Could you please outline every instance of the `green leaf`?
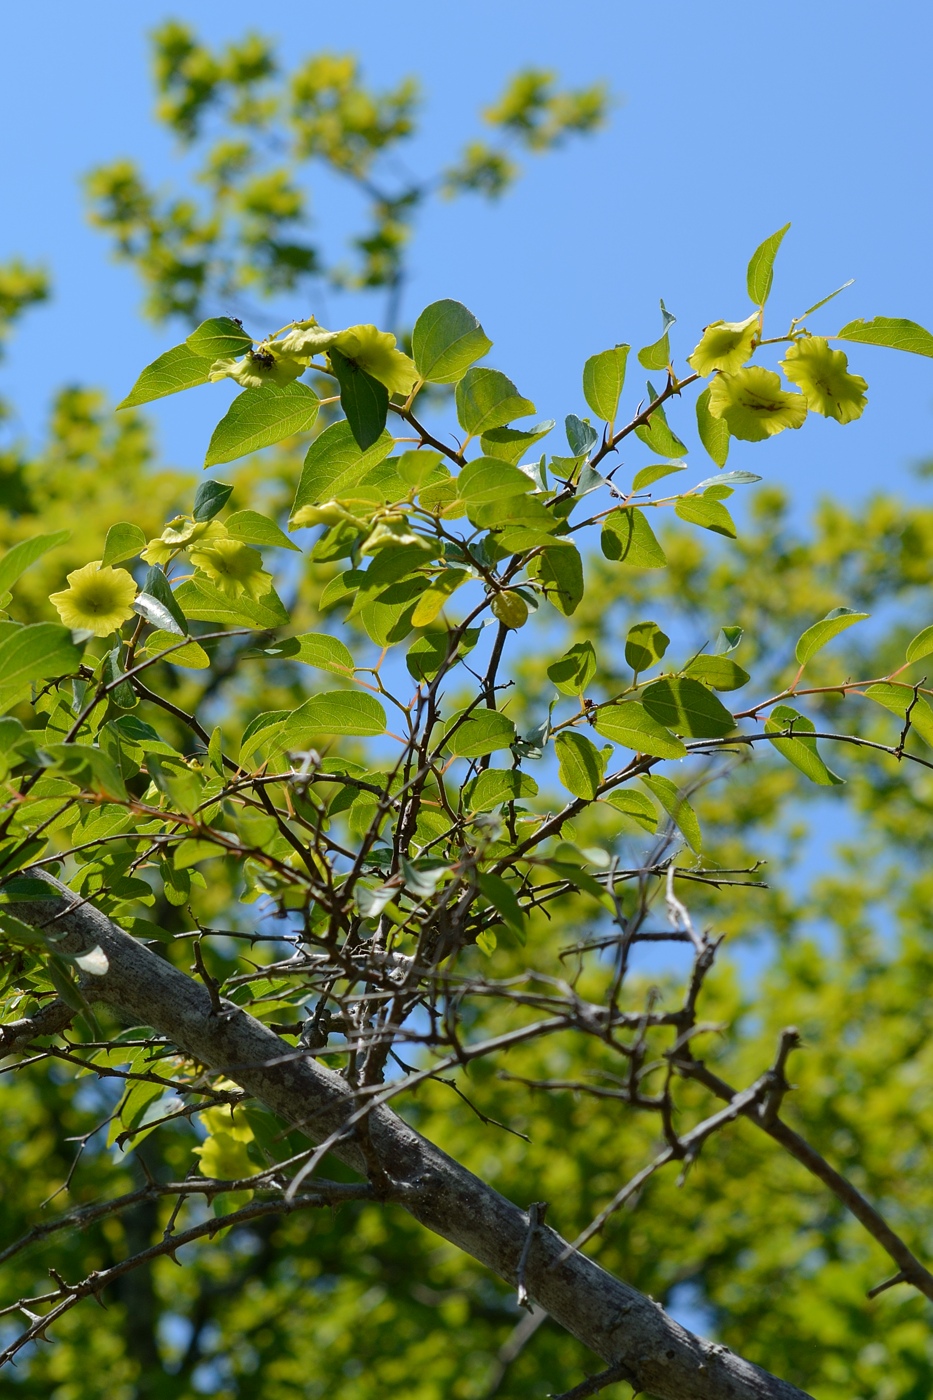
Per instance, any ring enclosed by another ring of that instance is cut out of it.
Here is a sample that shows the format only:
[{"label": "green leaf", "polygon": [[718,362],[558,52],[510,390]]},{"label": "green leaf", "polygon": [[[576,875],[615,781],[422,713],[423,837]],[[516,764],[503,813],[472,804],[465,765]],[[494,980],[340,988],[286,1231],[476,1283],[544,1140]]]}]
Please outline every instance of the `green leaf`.
[{"label": "green leaf", "polygon": [[528,430],[505,427],[494,428],[481,435],[480,443],[483,453],[490,457],[516,465],[528,450],[555,428],[555,420],[544,420]]},{"label": "green leaf", "polygon": [[215,360],[222,358],[233,358],[243,354],[253,346],[253,339],[245,333],[240,323],[228,317],[214,317],[203,322],[186,339],[185,344],[192,353],[200,358]]},{"label": "green leaf", "polygon": [[684,757],[687,751],[682,742],[649,714],[643,705],[635,701],[624,701],[599,708],[591,722],[599,734],[623,746],[654,757],[674,759]]},{"label": "green leaf", "polygon": [[632,491],[637,492],[674,473],[686,470],[686,464],[671,462],[652,464],[638,471],[633,479]]},{"label": "green leaf", "polygon": [[205,358],[195,355],[185,343],[166,352],[145,368],[139,376],[130,392],[115,408],[119,410],[143,404],[207,382],[213,363],[213,357]]},{"label": "green leaf", "polygon": [[389,395],[387,387],[333,347],[329,352],[330,361],[337,378],[340,391],[341,404],[355,441],[363,452],[377,442],[385,428],[388,412]]},{"label": "green leaf", "polygon": [[798,640],[795,651],[796,660],[803,666],[831,640],[852,625],[866,618],[870,615],[845,608],[838,608],[828,613],[826,617],[806,630]]},{"label": "green leaf", "polygon": [[815,784],[823,786],[840,785],[845,781],[828,768],[819,754],[816,742],[811,736],[815,733],[814,723],[788,705],[776,705],[765,723],[765,732],[770,736],[792,728],[795,737],[771,738],[770,742],[784,758],[796,767]]},{"label": "green leaf", "polygon": [[933,653],[933,626],[928,626],[915,636],[908,646],[906,653],[906,659],[909,664]]},{"label": "green leaf", "polygon": [[750,676],[744,669],[724,655],[699,654],[692,659],[685,669],[684,674],[716,690],[729,691],[740,688],[749,682]]},{"label": "green leaf", "polygon": [[474,368],[467,371],[456,387],[456,404],[458,421],[467,433],[474,436],[502,427],[514,420],[535,413],[535,405],[520,395],[515,385],[502,372],[489,368]]},{"label": "green leaf", "polygon": [[656,831],[658,824],[656,809],[648,797],[639,791],[629,788],[621,788],[611,792],[602,799],[639,828],[652,833]]},{"label": "green leaf", "polygon": [[313,441],[306,455],[291,514],[295,514],[302,507],[341,498],[343,494],[363,481],[367,474],[382,463],[392,450],[394,440],[387,431],[365,452],[361,451],[353,436],[349,423],[343,420],[331,425]]},{"label": "green leaf", "polygon": [[421,378],[430,383],[449,384],[458,382],[473,363],[484,356],[493,347],[477,318],[461,303],[449,298],[431,304],[419,315],[412,333],[412,355]]},{"label": "green leaf", "polygon": [[597,672],[597,657],[591,642],[585,641],[574,645],[558,660],[552,663],[547,669],[547,674],[557,688],[564,694],[574,696],[583,694]]},{"label": "green leaf", "polygon": [[299,547],[293,543],[274,521],[259,513],[251,510],[243,510],[232,514],[223,524],[229,536],[246,544],[283,548],[300,553]]},{"label": "green leaf", "polygon": [[129,1082],[108,1132],[107,1146],[112,1147],[122,1132],[133,1129],[140,1126],[147,1109],[161,1098],[166,1092],[165,1085],[153,1083],[146,1080]]},{"label": "green leaf", "polygon": [[307,633],[280,641],[259,651],[244,653],[248,657],[264,656],[274,659],[290,659],[332,673],[345,676],[352,676],[354,668],[352,654],[343,642],[326,634]]},{"label": "green leaf", "polygon": [[624,563],[632,567],[645,569],[664,567],[667,562],[666,555],[658,542],[644,513],[636,507],[623,507],[612,512],[604,521],[600,541],[602,553],[606,558]]},{"label": "green leaf", "polygon": [[140,527],[132,523],[120,522],[108,528],[101,564],[102,567],[110,566],[138,556],[146,544],[147,536]]},{"label": "green leaf", "polygon": [[75,644],[69,629],[59,624],[44,622],[4,630],[0,635],[0,709],[6,710],[19,699],[30,682],[76,673],[84,650]]},{"label": "green leaf", "polygon": [[559,766],[558,776],[564,787],[574,796],[593,801],[605,774],[608,751],[601,751],[584,735],[572,730],[564,730],[557,735],[554,742]]},{"label": "green leaf", "polygon": [[583,371],[583,393],[589,407],[602,421],[613,422],[617,414],[619,401],[624,384],[627,358],[630,346],[626,344],[619,344],[586,360]]},{"label": "green leaf", "polygon": [[121,663],[122,644],[118,643],[104,656],[101,668],[100,678],[105,685],[114,687],[108,691],[111,704],[125,710],[132,710],[138,703],[138,697],[130,682],[126,680]]},{"label": "green leaf", "polygon": [[285,723],[282,738],[283,747],[304,747],[310,738],[319,735],[340,735],[368,737],[384,734],[387,726],[385,709],[375,697],[365,692],[336,690],[325,691],[313,696],[293,712]]},{"label": "green leaf", "polygon": [[483,896],[501,916],[506,925],[516,934],[523,944],[525,940],[525,916],[514,891],[500,876],[487,872],[477,872],[476,877],[478,886]]},{"label": "green leaf", "polygon": [[177,631],[184,636],[189,630],[186,616],[163,570],[160,565],[153,565],[148,570],[142,588],[142,594],[157,601],[167,612],[169,620],[168,624],[163,620],[155,619],[142,609],[137,609],[144,617],[169,631]]},{"label": "green leaf", "polygon": [[731,733],[735,728],[735,718],[707,688],[693,678],[661,678],[648,686],[641,696],[646,711],[659,723],[676,733],[693,738],[716,738]]},{"label": "green leaf", "polygon": [[699,822],[692,807],[681,794],[676,784],[666,777],[659,775],[641,775],[641,781],[657,799],[672,821],[682,833],[688,844],[695,853],[699,854],[702,843],[702,838]]},{"label": "green leaf", "polygon": [[[70,531],[62,530],[56,532],[35,536],[19,542],[7,551],[0,559],[0,595],[7,593],[16,581],[26,570],[49,550],[58,546],[70,538]],[[145,543],[145,537],[140,530],[140,535]]]},{"label": "green leaf", "polygon": [[[406,666],[411,676],[417,682],[430,681],[438,674],[448,655],[451,634],[445,630],[428,631],[415,641],[409,649],[406,658]],[[480,634],[480,629],[470,628],[463,634],[456,655],[456,660],[465,655],[475,646]]]},{"label": "green leaf", "polygon": [[718,467],[723,468],[728,456],[730,436],[728,426],[724,418],[715,418],[709,411],[710,388],[706,387],[696,400],[696,411],[698,432],[702,445]]},{"label": "green leaf", "polygon": [[481,757],[498,750],[508,748],[515,739],[514,723],[506,716],[497,711],[485,709],[477,709],[464,719],[456,714],[447,726],[445,733],[445,747],[457,757],[472,758]]},{"label": "green leaf", "polygon": [[263,630],[272,630],[289,622],[288,613],[273,589],[258,602],[245,595],[232,600],[204,579],[198,578],[183,582],[174,593],[177,601],[190,619],[230,625],[236,627],[242,626]]},{"label": "green leaf", "polygon": [[675,512],[679,518],[729,538],[736,538],[736,527],[728,510],[718,500],[705,496],[685,496],[678,498],[675,507]]},{"label": "green leaf", "polygon": [[464,807],[471,811],[490,811],[501,804],[537,795],[538,786],[534,779],[516,769],[508,770],[488,768],[469,781],[463,789]]},{"label": "green leaf", "polygon": [[207,669],[210,665],[210,659],[207,653],[196,641],[190,640],[182,646],[178,646],[178,635],[170,631],[157,630],[146,637],[145,646],[147,657],[172,648],[165,660],[170,664],[190,669]]},{"label": "green leaf", "polygon": [[910,726],[928,746],[933,747],[933,709],[923,696],[916,695],[913,686],[882,682],[865,688],[864,695],[905,720],[910,711]]},{"label": "green leaf", "polygon": [[446,569],[441,573],[435,576],[430,585],[420,596],[412,615],[412,625],[417,628],[430,625],[437,617],[452,595],[463,585],[473,579],[473,575],[469,570],[455,569]]},{"label": "green leaf", "polygon": [[184,840],[172,848],[172,863],[176,870],[183,870],[191,868],[203,860],[221,857],[227,854],[223,847],[211,841],[200,839],[189,839]]},{"label": "green leaf", "polygon": [[[668,426],[663,408],[659,406],[652,414],[647,424],[638,426],[635,431],[637,437],[659,456],[670,458],[681,458],[688,454],[687,447]],[[649,385],[652,401],[658,396]]]},{"label": "green leaf", "polygon": [[777,252],[786,233],[791,226],[789,222],[759,245],[749,262],[747,270],[747,286],[749,297],[756,306],[763,307],[769,296],[773,279],[773,266]]},{"label": "green leaf", "polygon": [[638,361],[644,368],[652,370],[659,370],[667,368],[670,362],[669,338],[668,334],[670,326],[674,324],[676,319],[666,309],[662,299],[660,306],[662,315],[663,329],[661,337],[654,343],[641,349],[638,353]]},{"label": "green leaf", "polygon": [[625,645],[625,654],[626,662],[636,674],[648,669],[664,656],[671,639],[652,621],[645,621],[633,625],[628,633]]},{"label": "green leaf", "polygon": [[838,333],[836,338],[847,341],[895,349],[933,358],[933,334],[911,320],[897,318],[877,317],[870,320],[856,319],[846,324]]},{"label": "green leaf", "polygon": [[517,467],[492,458],[480,457],[468,463],[462,470],[456,480],[458,495],[471,506],[495,503],[530,493],[534,485],[531,479]]},{"label": "green leaf", "polygon": [[528,573],[542,584],[546,599],[564,616],[572,615],[583,598],[585,589],[582,558],[578,550],[567,542],[544,548],[530,563]]},{"label": "green leaf", "polygon": [[205,468],[228,462],[267,447],[312,427],[318,414],[319,398],[308,386],[297,382],[281,385],[270,382],[258,388],[246,389],[233,400],[226,414],[214,429],[204,463]]},{"label": "green leaf", "polygon": [[193,515],[194,520],[199,522],[209,520],[216,516],[226,503],[233,491],[232,485],[216,480],[209,479],[201,482],[198,487],[194,498]]}]

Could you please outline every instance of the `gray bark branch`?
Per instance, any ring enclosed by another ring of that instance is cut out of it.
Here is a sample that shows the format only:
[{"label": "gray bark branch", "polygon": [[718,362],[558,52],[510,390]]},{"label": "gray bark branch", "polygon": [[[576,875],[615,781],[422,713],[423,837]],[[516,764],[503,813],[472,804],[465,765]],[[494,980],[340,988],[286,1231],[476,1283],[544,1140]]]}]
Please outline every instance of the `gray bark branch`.
[{"label": "gray bark branch", "polygon": [[361,1104],[343,1078],[309,1056],[296,1058],[294,1048],[244,1011],[228,1003],[218,1015],[207,988],[156,955],[53,878],[45,876],[58,898],[16,904],[16,916],[37,929],[51,925],[62,940],[58,950],[78,954],[99,946],[109,962],[105,975],[83,978],[85,996],[110,1005],[132,1021],[149,1025],[189,1056],[225,1074],[316,1143],[335,1138],[334,1154],[362,1175],[372,1178],[374,1155],[386,1200],[397,1202],[426,1227],[463,1250],[516,1288],[520,1274],[533,1301],[609,1366],[631,1376],[633,1384],[661,1400],[811,1400],[804,1392],[718,1345],[695,1336],[669,1317],[661,1306],[578,1252],[566,1256],[567,1244],[552,1228],[537,1226],[529,1243],[530,1216],[409,1127],[387,1105],[377,1106],[367,1115],[365,1144],[353,1129],[340,1135]]}]

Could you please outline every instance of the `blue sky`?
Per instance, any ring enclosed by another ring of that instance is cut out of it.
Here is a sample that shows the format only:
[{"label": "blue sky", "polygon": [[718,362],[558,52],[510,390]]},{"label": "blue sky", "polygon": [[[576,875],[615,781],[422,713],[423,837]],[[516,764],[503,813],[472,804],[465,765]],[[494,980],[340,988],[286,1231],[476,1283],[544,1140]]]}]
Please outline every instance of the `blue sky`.
[{"label": "blue sky", "polygon": [[[0,257],[16,254],[47,263],[55,278],[55,302],[30,314],[0,371],[0,389],[19,405],[15,428],[35,441],[54,387],[66,381],[100,384],[118,399],[142,365],[180,338],[175,329],[142,324],[133,271],[112,261],[105,240],[87,226],[78,181],[90,165],[129,153],[161,185],[178,178],[178,152],[153,121],[146,32],[166,17],[182,18],[213,42],[241,36],[251,26],[276,37],[286,67],[319,48],[358,53],[368,79],[382,87],[417,73],[425,91],[424,128],[406,155],[412,169],[427,172],[445,163],[478,128],[477,110],[496,97],[510,72],[526,63],[556,68],[568,84],[606,78],[618,99],[610,124],[600,135],[528,164],[522,184],[497,207],[469,200],[435,206],[418,231],[406,316],[439,296],[457,296],[479,315],[497,345],[491,357],[549,417],[584,411],[578,377],[585,357],[620,340],[644,345],[659,333],[658,296],[679,316],[673,343],[686,356],[707,321],[745,315],[744,268],[754,245],[790,218],[794,225],[781,251],[772,303],[774,328],[851,276],[858,281],[813,327],[830,331],[853,316],[905,315],[933,327],[933,290],[929,266],[931,117],[927,94],[933,11],[917,3],[881,8],[862,0],[776,7],[741,4],[638,6],[619,0],[589,0],[573,12],[551,0],[474,0],[468,7],[414,0],[402,8],[367,0],[345,7],[257,7],[253,4],[93,0],[79,7],[40,0],[5,12],[5,139],[0,156]],[[909,464],[933,451],[933,361],[864,348],[852,355],[852,367],[870,381],[870,406],[862,422],[845,429],[822,419],[764,445],[736,445],[729,463],[786,483],[804,506],[823,490],[858,497],[879,486],[920,494]],[[194,466],[223,406],[208,390],[160,403],[152,410],[165,455],[173,464]],[[319,235],[335,247],[354,212],[346,194],[325,183],[314,187]],[[350,319],[378,316],[379,304],[358,302]]]}]

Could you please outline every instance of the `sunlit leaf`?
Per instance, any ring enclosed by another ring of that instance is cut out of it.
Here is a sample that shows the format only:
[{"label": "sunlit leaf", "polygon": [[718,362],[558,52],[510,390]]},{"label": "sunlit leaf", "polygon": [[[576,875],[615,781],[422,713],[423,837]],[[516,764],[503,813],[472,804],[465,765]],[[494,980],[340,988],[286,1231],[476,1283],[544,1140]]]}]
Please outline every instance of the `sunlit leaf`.
[{"label": "sunlit leaf", "polygon": [[845,608],[839,608],[831,611],[826,617],[809,628],[803,633],[796,644],[795,655],[798,662],[803,666],[832,639],[857,622],[865,619],[870,615]]},{"label": "sunlit leaf", "polygon": [[821,786],[841,785],[845,781],[829,769],[818,752],[816,740],[811,737],[815,732],[815,727],[811,721],[788,705],[776,705],[765,723],[765,732],[770,736],[789,730],[788,737],[779,738],[771,737],[771,742],[775,749],[814,783]]}]

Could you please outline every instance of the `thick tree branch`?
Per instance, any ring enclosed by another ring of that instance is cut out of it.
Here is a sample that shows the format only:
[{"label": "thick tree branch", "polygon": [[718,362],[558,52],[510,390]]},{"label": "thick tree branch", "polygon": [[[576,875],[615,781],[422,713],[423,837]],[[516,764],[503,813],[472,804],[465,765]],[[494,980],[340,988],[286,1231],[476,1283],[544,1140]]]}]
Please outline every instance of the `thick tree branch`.
[{"label": "thick tree branch", "polygon": [[215,1011],[207,988],[154,954],[50,876],[42,875],[55,892],[51,900],[17,903],[17,916],[37,929],[54,922],[59,950],[76,954],[99,946],[108,962],[104,975],[85,979],[85,996],[109,1004],[136,1022],[149,1024],[190,1056],[230,1077],[314,1141],[336,1137],[335,1155],[363,1175],[369,1175],[366,1157],[377,1156],[385,1199],[401,1204],[423,1225],[459,1247],[516,1288],[524,1252],[523,1280],[529,1296],[559,1324],[635,1385],[662,1400],[807,1400],[805,1393],[719,1346],[694,1336],[668,1316],[659,1305],[578,1252],[565,1257],[567,1243],[553,1230],[540,1224],[529,1241],[530,1216],[410,1128],[386,1106],[375,1106],[368,1116],[366,1154],[355,1129],[346,1126],[361,1104],[344,1079],[310,1057],[295,1059],[293,1049],[232,1002]]}]

